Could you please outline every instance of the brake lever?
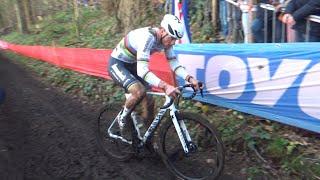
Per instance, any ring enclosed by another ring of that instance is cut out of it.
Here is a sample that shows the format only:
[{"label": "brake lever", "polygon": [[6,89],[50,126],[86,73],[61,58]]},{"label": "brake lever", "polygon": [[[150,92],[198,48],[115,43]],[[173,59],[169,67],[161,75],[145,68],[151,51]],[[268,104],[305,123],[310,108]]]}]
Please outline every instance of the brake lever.
[{"label": "brake lever", "polygon": [[202,82],[198,82],[199,90],[200,88],[200,92],[202,99],[204,97],[203,92],[203,83]]}]

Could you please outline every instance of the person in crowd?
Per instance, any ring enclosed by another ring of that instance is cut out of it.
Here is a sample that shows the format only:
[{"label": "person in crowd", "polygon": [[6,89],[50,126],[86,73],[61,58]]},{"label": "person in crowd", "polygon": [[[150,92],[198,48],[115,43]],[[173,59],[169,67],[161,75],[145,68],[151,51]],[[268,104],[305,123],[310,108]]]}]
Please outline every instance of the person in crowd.
[{"label": "person in crowd", "polygon": [[[275,35],[274,42],[281,42],[281,36],[282,28],[281,23],[278,19],[278,18],[273,19],[273,14],[274,12],[270,10],[267,10],[263,8],[258,4],[256,17],[253,21],[251,27],[252,32],[253,36],[253,40],[255,43],[272,42],[272,32],[274,31]],[[268,0],[259,0],[258,3],[270,4],[275,6],[276,16],[276,17],[279,16],[280,9],[282,4],[278,1]],[[265,24],[267,25],[267,37],[263,37],[265,36]],[[267,11],[267,22],[265,23],[265,11]],[[272,24],[274,19],[275,23],[275,28],[274,30]]]},{"label": "person in crowd", "polygon": [[224,0],[220,0],[219,3],[219,14],[220,24],[221,36],[225,39],[228,35],[228,11],[227,2]]},{"label": "person in crowd", "polygon": [[249,36],[250,32],[249,25],[249,12],[251,11],[251,7],[252,7],[248,2],[248,0],[238,0],[238,5],[240,9],[241,13],[241,23],[242,27],[243,39],[244,43],[248,43],[249,41]]},{"label": "person in crowd", "polygon": [[[235,6],[234,4],[228,3],[227,8],[228,31],[228,35],[226,41],[227,42],[239,43],[243,41],[243,34],[242,25],[241,21],[242,13],[239,7]],[[238,6],[240,6],[240,1],[242,0],[232,0],[237,3],[238,3]]]},{"label": "person in crowd", "polygon": [[[299,42],[304,42],[307,40],[306,33],[306,26],[307,22],[306,17],[307,19],[309,15],[320,15],[320,0],[291,0],[288,4],[286,8],[285,13],[282,18],[282,22],[292,26],[292,27],[296,32],[296,41]],[[310,42],[320,42],[320,23],[312,22],[311,20],[310,24],[310,28],[308,40]]]}]

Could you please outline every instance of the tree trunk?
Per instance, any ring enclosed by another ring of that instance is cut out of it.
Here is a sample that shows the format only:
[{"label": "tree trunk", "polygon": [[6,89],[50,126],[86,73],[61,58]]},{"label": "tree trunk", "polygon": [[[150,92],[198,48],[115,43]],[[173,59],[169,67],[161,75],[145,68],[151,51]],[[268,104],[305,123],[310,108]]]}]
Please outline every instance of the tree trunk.
[{"label": "tree trunk", "polygon": [[63,0],[63,4],[62,7],[65,11],[66,10],[70,7],[69,4],[68,0]]},{"label": "tree trunk", "polygon": [[14,6],[15,2],[12,2],[8,0],[3,0],[1,5],[0,8],[0,12],[2,17],[3,27],[14,27],[15,22],[13,21],[16,21],[16,14],[11,12],[14,12]]},{"label": "tree trunk", "polygon": [[25,15],[25,19],[26,21],[27,27],[31,27],[32,24],[31,20],[30,9],[29,10],[30,6],[28,3],[29,3],[29,0],[22,0],[23,4],[24,11]]},{"label": "tree trunk", "polygon": [[25,0],[27,1],[28,9],[29,12],[28,12],[30,19],[31,24],[35,24],[36,20],[36,17],[33,5],[32,0]]},{"label": "tree trunk", "polygon": [[48,0],[41,0],[40,2],[38,1],[40,6],[39,7],[38,9],[40,13],[41,14],[39,15],[44,17],[50,14],[49,10],[50,8],[49,9],[49,4]]},{"label": "tree trunk", "polygon": [[57,3],[59,3],[55,1],[51,1],[50,4],[51,10],[53,11],[57,11],[58,6]]},{"label": "tree trunk", "polygon": [[3,27],[5,27],[4,23],[4,19],[1,13],[0,14],[0,29]]},{"label": "tree trunk", "polygon": [[[154,7],[152,7],[151,2],[152,1],[138,0],[133,1],[131,0],[121,0],[119,6],[120,8],[118,9],[117,16],[121,21],[121,24],[123,28],[125,33],[135,28],[146,26],[155,25],[159,25],[158,18],[163,16],[158,13],[159,12],[154,11]],[[154,21],[150,22],[152,21],[147,22],[146,19],[147,19],[151,16],[151,17],[156,17],[152,19]]]},{"label": "tree trunk", "polygon": [[129,0],[121,0],[119,6],[120,7],[118,12],[117,15],[121,21],[121,23],[124,28],[124,32],[126,33],[132,29],[133,29],[134,17],[138,17],[136,15],[134,16],[131,15],[136,14],[136,10],[135,5],[137,5],[139,2],[136,3],[136,2]]},{"label": "tree trunk", "polygon": [[103,10],[105,11],[106,15],[111,16],[117,15],[116,14],[119,8],[119,2],[121,1],[117,0],[100,0],[101,5]]},{"label": "tree trunk", "polygon": [[26,17],[23,3],[22,1],[24,0],[16,0],[16,1],[15,5],[14,5],[17,17],[17,24],[18,30],[19,32],[25,34],[23,33],[28,33],[28,29],[27,24],[25,17]]},{"label": "tree trunk", "polygon": [[32,17],[33,20],[34,18],[34,22],[36,22],[40,19],[39,18],[38,16],[42,16],[41,7],[42,3],[41,3],[37,0],[30,0],[30,5],[32,13],[30,13]]},{"label": "tree trunk", "polygon": [[79,9],[78,5],[77,0],[73,0],[74,14],[74,25],[76,33],[76,35],[78,39],[80,38],[79,23]]},{"label": "tree trunk", "polygon": [[212,0],[211,3],[212,7],[211,14],[211,21],[213,29],[214,36],[214,40],[216,40],[217,39],[218,31],[219,28],[218,27],[219,15],[218,0]]}]

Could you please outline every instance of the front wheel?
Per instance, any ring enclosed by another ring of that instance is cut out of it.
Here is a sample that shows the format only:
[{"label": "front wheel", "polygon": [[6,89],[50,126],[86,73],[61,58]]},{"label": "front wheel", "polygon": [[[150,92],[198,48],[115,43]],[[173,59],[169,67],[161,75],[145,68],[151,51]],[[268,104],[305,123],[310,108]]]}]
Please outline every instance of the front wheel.
[{"label": "front wheel", "polygon": [[159,145],[159,152],[164,162],[170,171],[180,178],[189,180],[202,179],[214,179],[218,178],[223,169],[224,163],[224,153],[222,141],[218,133],[212,125],[203,117],[198,114],[182,112],[179,117],[183,120],[191,138],[191,142],[189,142],[189,149],[193,152],[185,154],[172,121],[165,121],[166,123],[160,128]]}]

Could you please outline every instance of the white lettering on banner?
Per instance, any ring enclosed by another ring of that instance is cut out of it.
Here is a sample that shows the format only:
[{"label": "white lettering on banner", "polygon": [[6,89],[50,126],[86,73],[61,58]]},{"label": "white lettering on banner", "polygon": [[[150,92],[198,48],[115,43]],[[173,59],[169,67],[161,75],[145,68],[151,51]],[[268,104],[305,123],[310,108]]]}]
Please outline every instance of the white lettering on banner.
[{"label": "white lettering on banner", "polygon": [[[197,77],[197,69],[205,69],[205,82],[209,93],[223,98],[232,99],[236,99],[240,97],[245,90],[248,79],[248,72],[246,64],[239,57],[223,55],[214,56],[209,59],[207,64],[205,64],[205,56],[201,55],[195,55],[179,54],[180,63],[186,67],[190,75]],[[271,77],[269,60],[265,58],[248,58],[248,68],[252,76],[252,82],[254,86],[255,97],[252,99],[251,103],[270,106],[274,106],[277,102],[290,87],[292,87],[293,82],[300,76],[311,62],[311,60],[295,59],[282,59],[274,74]],[[320,119],[320,96],[315,95],[320,91],[320,62],[307,71],[301,84],[299,84],[297,97],[298,105],[303,112],[315,118]],[[229,77],[228,79],[223,79],[222,73],[226,74],[227,73]],[[219,83],[224,82],[223,88]],[[185,59],[182,62],[181,59]]]},{"label": "white lettering on banner", "polygon": [[178,56],[178,60],[180,59],[184,59],[184,61],[179,61],[179,63],[185,67],[188,71],[189,74],[194,77],[197,77],[197,69],[204,69],[205,67],[205,57],[202,55],[195,55],[179,54]]},{"label": "white lettering on banner", "polygon": [[283,59],[281,63],[277,69],[274,75],[271,77],[270,73],[270,69],[269,60],[265,58],[248,58],[249,68],[252,75],[253,80],[252,81],[254,84],[256,95],[251,102],[255,104],[266,105],[271,106],[275,105],[280,98],[284,93],[292,84],[297,78],[299,74],[301,74],[306,67],[311,61],[309,60]]},{"label": "white lettering on banner", "polygon": [[[246,65],[240,58],[233,56],[221,55],[217,55],[219,56],[214,56],[210,58],[206,67],[205,77],[206,79],[206,86],[211,94],[221,97],[229,99],[236,99],[240,97],[244,91],[247,83],[247,70]],[[229,77],[229,82],[225,82],[227,87],[221,87],[220,82],[220,76],[222,72],[228,73]]]},{"label": "white lettering on banner", "polygon": [[311,116],[315,118],[320,119],[320,113],[319,108],[320,110],[320,98],[319,94],[320,90],[320,63],[314,66],[307,71],[306,74],[303,79],[298,92],[298,104],[302,111]]}]

